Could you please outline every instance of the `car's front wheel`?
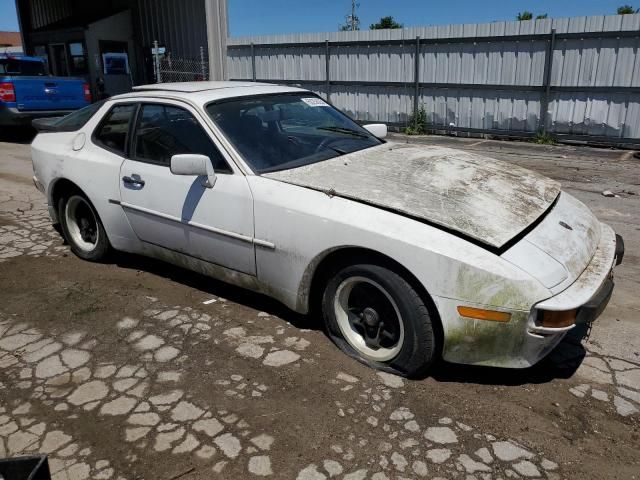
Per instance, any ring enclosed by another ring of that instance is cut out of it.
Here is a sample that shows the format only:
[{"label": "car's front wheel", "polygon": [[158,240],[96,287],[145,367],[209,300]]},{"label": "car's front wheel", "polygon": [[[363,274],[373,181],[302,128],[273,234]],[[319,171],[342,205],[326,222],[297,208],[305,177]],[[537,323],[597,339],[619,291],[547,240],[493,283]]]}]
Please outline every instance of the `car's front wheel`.
[{"label": "car's front wheel", "polygon": [[341,268],[326,284],[322,304],[326,330],[331,339],[346,353],[372,367],[410,377],[423,375],[436,358],[436,345],[432,320],[425,302],[410,284],[400,275],[385,267],[369,264],[361,264]]},{"label": "car's front wheel", "polygon": [[104,260],[110,251],[110,245],[104,228],[98,215],[90,201],[82,194],[77,192],[61,198],[58,204],[58,215],[64,236],[74,254],[81,258],[89,261],[98,262]]}]

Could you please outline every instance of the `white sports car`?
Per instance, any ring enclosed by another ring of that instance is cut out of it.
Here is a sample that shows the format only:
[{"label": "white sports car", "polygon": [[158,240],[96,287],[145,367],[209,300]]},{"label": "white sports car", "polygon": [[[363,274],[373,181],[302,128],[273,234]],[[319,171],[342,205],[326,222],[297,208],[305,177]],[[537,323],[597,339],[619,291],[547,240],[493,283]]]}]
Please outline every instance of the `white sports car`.
[{"label": "white sports car", "polygon": [[374,367],[407,376],[422,375],[438,356],[455,363],[523,368],[537,363],[577,324],[594,321],[612,296],[612,268],[623,260],[623,241],[610,227],[599,222],[585,205],[561,190],[558,183],[530,171],[495,160],[450,149],[385,142],[386,125],[361,126],[311,92],[302,89],[254,83],[200,82],[145,86],[51,122],[37,124],[40,132],[31,145],[36,186],[46,195],[52,220],[59,225],[73,252],[84,260],[101,261],[113,250],[149,255],[273,297],[297,312],[321,311],[328,336],[346,353]]}]

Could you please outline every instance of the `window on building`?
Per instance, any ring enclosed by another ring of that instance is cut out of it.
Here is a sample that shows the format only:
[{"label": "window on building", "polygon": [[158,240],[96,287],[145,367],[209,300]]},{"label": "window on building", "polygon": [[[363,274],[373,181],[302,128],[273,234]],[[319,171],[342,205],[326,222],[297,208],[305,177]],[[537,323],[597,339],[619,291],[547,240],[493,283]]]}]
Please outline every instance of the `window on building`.
[{"label": "window on building", "polygon": [[36,57],[40,58],[43,62],[45,66],[45,72],[49,72],[50,71],[49,66],[49,60],[47,48],[45,45],[39,45],[34,47],[33,52],[33,56]]},{"label": "window on building", "polygon": [[86,49],[82,42],[68,43],[70,63],[70,68],[72,75],[84,75],[88,73],[88,69]]}]

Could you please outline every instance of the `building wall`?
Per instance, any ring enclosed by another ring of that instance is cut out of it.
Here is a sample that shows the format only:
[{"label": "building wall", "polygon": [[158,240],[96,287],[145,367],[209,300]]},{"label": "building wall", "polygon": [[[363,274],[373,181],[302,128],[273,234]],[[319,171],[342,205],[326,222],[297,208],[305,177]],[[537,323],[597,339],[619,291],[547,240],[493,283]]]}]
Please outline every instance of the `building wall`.
[{"label": "building wall", "polygon": [[[85,36],[91,82],[94,90],[98,78],[102,78],[105,82],[106,92],[112,95],[129,91],[132,85],[143,81],[137,67],[138,63],[138,56],[132,23],[132,16],[130,11],[125,11],[91,24],[87,28]],[[126,42],[128,46],[128,52],[131,76],[117,75],[111,75],[105,76],[102,67],[102,61],[100,53],[100,41],[109,41]]]},{"label": "building wall", "polygon": [[95,44],[97,36],[119,40],[124,39],[134,44],[130,49],[130,59],[135,83],[154,82],[151,53],[154,41],[158,41],[173,58],[200,59],[201,49],[210,60],[211,78],[223,79],[226,65],[227,9],[226,0],[100,0],[94,3],[83,0],[16,0],[21,26],[26,42],[26,50],[31,51],[34,46],[57,42],[62,43],[83,39],[86,30],[88,36],[87,44],[91,43],[89,58],[92,81],[95,81],[97,69],[94,57],[97,51]]},{"label": "building wall", "polygon": [[166,47],[168,53],[174,58],[200,60],[201,49],[209,63],[209,74],[211,79],[224,79],[226,66],[227,12],[227,0],[182,0],[178,2],[174,0],[137,0],[137,28],[139,32],[142,46],[147,49],[153,46],[154,41],[158,41],[159,45]]},{"label": "building wall", "polygon": [[209,80],[225,80],[228,78],[227,73],[227,58],[228,15],[227,0],[205,0],[206,4],[208,47],[209,69]]},{"label": "building wall", "polygon": [[152,47],[154,41],[158,41],[160,45],[166,46],[169,53],[173,56],[184,58],[198,58],[201,47],[207,48],[207,28],[206,21],[205,0],[137,0],[138,23],[136,27],[143,47]]},{"label": "building wall", "polygon": [[71,0],[31,0],[30,7],[30,15],[29,19],[31,28],[35,29],[39,29],[48,25],[70,17],[72,13],[72,4]]}]

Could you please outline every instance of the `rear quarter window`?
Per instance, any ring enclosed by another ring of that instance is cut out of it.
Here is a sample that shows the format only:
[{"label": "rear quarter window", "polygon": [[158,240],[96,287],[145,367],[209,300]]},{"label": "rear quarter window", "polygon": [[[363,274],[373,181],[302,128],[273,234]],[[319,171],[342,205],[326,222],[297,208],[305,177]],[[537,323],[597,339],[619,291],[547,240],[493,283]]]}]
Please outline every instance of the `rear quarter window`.
[{"label": "rear quarter window", "polygon": [[105,116],[94,132],[93,139],[96,144],[118,155],[125,156],[128,136],[130,126],[137,107],[135,104],[121,104],[113,107]]}]

